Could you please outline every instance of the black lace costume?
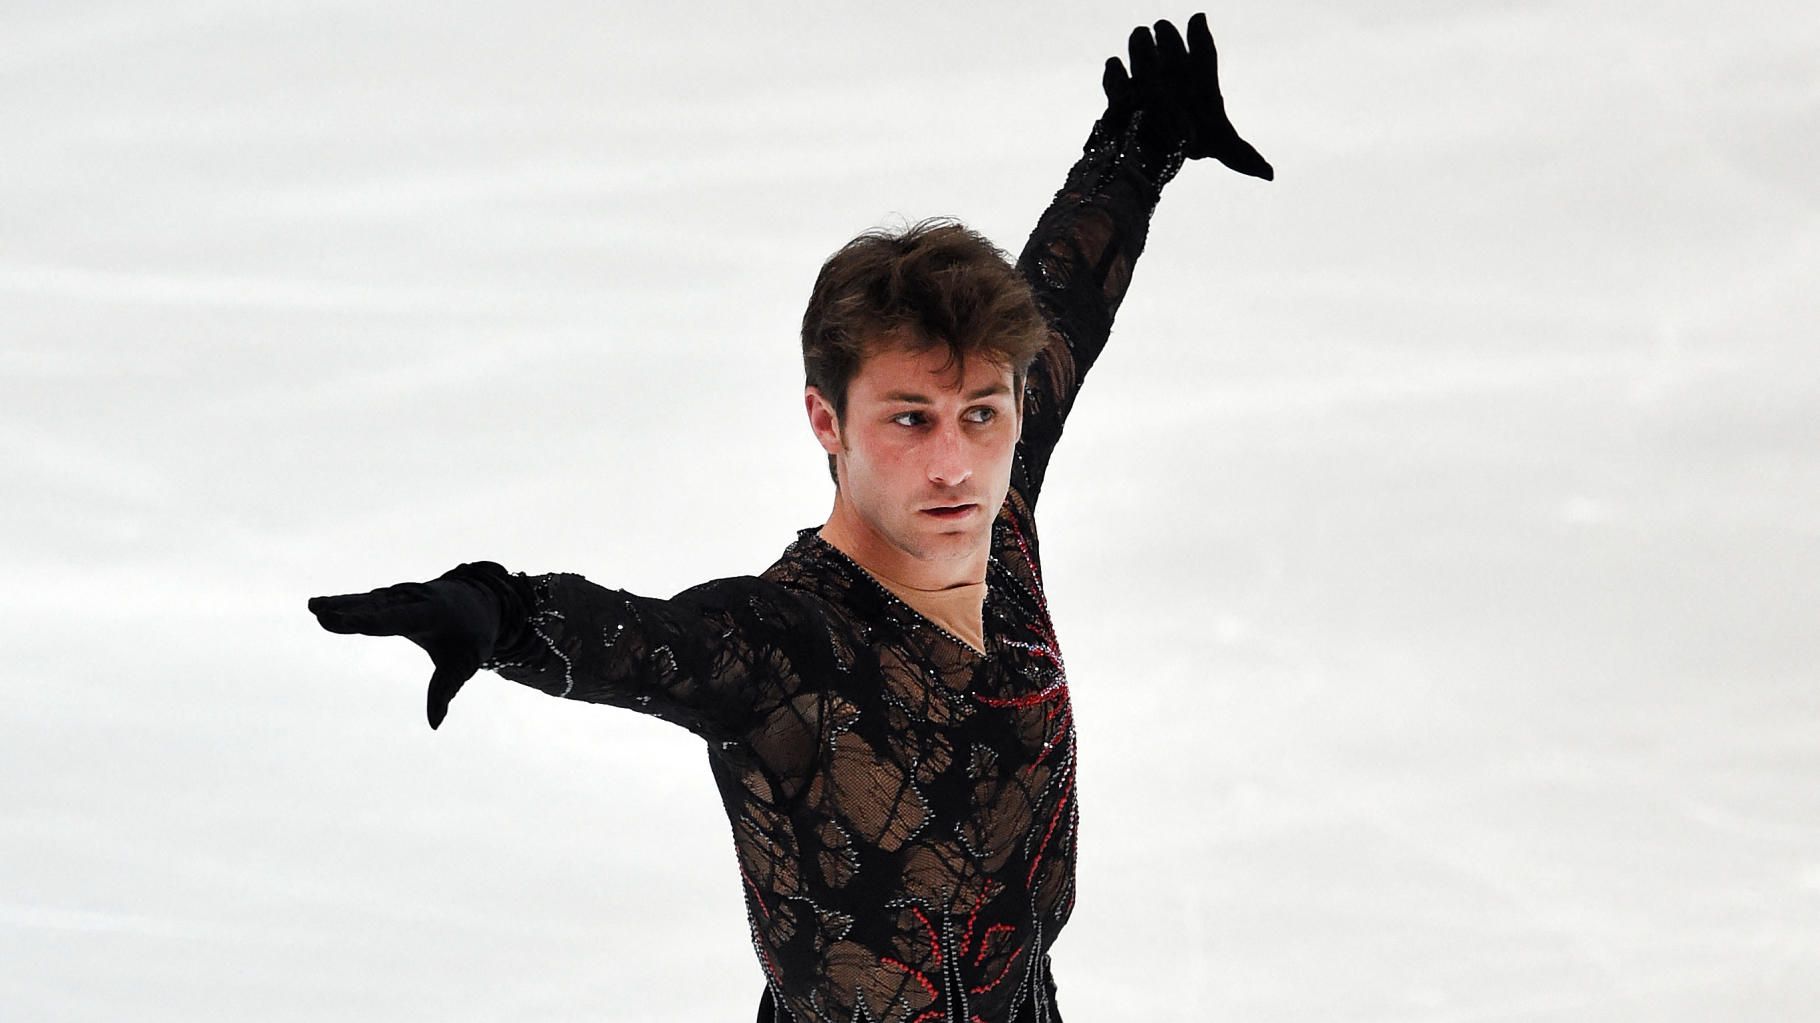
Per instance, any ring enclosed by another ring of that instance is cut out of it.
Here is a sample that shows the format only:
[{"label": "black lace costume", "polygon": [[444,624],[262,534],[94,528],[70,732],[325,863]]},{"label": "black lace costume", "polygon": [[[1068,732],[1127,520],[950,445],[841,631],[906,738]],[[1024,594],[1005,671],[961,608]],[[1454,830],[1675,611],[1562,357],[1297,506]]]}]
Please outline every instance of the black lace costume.
[{"label": "black lace costume", "polygon": [[782,1021],[1007,1023],[1057,1020],[1048,951],[1074,907],[1077,822],[1075,733],[1061,653],[1045,601],[1033,508],[1079,383],[1107,340],[1161,189],[1181,165],[1180,153],[1144,153],[1131,130],[1112,138],[1100,123],[1018,259],[1049,322],[1074,355],[1076,383],[1057,394],[1039,365],[1029,372],[1026,415],[1008,495],[993,525],[983,618],[983,655],[909,607],[808,527],[763,574],[711,580],[663,600],[607,589],[568,573],[500,578],[527,613],[485,667],[552,695],[623,707],[672,721],[702,737],[732,830],[754,947],[766,981],[764,1018]]}]

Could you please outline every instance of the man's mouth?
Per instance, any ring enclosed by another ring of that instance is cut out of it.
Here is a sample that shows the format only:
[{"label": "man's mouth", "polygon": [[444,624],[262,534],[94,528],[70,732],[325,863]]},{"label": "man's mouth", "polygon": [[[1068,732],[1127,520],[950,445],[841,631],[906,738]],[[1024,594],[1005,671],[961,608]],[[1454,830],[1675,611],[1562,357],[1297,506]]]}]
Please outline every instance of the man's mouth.
[{"label": "man's mouth", "polygon": [[923,514],[929,514],[937,518],[950,519],[960,518],[971,512],[978,505],[972,504],[932,508],[923,510]]}]

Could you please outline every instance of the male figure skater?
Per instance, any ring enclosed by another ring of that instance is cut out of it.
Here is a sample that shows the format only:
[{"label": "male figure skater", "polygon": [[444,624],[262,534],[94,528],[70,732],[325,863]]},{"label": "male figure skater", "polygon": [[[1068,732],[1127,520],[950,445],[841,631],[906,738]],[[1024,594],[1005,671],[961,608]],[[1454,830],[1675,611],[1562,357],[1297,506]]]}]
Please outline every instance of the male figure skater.
[{"label": "male figure skater", "polygon": [[1074,739],[1066,676],[1044,595],[1033,512],[1051,453],[1085,374],[1104,346],[1161,190],[1187,159],[1211,157],[1242,173],[1271,179],[1272,167],[1232,129],[1219,92],[1213,38],[1197,13],[1184,40],[1167,20],[1130,34],[1130,71],[1109,57],[1102,82],[1109,104],[1014,268],[987,240],[951,221],[925,221],[900,234],[868,231],[824,264],[804,316],[805,409],[837,482],[834,508],[823,526],[805,528],[763,574],[711,580],[663,601],[605,588],[569,573],[525,577],[486,561],[463,564],[435,580],[309,601],[329,632],[406,636],[432,656],[428,720],[436,728],[460,685],[481,667],[553,695],[630,708],[676,722],[702,737],[733,830],[754,947],[765,977],[759,1021],[1058,1022],[1048,950],[1073,909],[1075,856]]}]

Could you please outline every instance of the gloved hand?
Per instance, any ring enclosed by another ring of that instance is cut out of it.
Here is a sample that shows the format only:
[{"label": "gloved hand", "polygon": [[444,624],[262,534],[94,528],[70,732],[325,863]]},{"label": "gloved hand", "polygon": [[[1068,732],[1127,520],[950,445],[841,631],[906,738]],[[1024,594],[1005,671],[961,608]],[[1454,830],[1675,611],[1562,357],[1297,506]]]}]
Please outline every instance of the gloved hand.
[{"label": "gloved hand", "polygon": [[1165,153],[1179,143],[1186,159],[1212,157],[1238,172],[1272,181],[1274,168],[1247,142],[1240,138],[1227,117],[1218,81],[1216,49],[1203,12],[1189,19],[1187,45],[1169,20],[1156,22],[1154,40],[1150,29],[1139,25],[1129,36],[1130,76],[1117,57],[1107,58],[1102,84],[1108,100],[1107,121],[1124,124],[1140,110],[1139,139]]},{"label": "gloved hand", "polygon": [[307,604],[323,628],[333,633],[378,636],[403,636],[427,651],[434,666],[427,693],[427,717],[432,730],[438,727],[445,717],[450,702],[462,686],[493,653],[502,629],[502,600],[492,589],[468,576],[474,568],[491,569],[503,577],[506,570],[491,561],[460,566],[433,581],[404,583],[357,594],[312,597]]}]

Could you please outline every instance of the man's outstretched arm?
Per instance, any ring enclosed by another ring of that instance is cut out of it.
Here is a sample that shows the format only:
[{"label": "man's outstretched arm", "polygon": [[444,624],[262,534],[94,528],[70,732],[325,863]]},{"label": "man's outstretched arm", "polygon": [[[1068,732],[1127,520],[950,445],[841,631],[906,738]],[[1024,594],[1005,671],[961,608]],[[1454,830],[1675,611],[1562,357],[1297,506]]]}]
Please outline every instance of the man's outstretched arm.
[{"label": "man's outstretched arm", "polygon": [[366,593],[313,598],[308,605],[325,629],[337,633],[403,636],[426,650],[435,665],[426,699],[430,725],[439,727],[453,696],[482,667],[554,696],[624,707],[677,723],[714,744],[737,744],[793,696],[813,666],[797,662],[815,656],[816,623],[808,606],[773,584],[751,577],[724,578],[693,587],[665,600],[608,589],[569,572],[527,577],[486,561],[463,564],[431,582],[398,584]]},{"label": "man's outstretched arm", "polygon": [[1107,60],[1102,81],[1108,106],[1093,128],[1080,157],[1026,243],[1018,262],[1055,337],[1031,369],[1015,485],[1033,507],[1051,454],[1085,375],[1103,348],[1147,237],[1150,217],[1163,187],[1188,159],[1214,158],[1238,172],[1271,180],[1273,167],[1236,133],[1226,115],[1218,80],[1216,50],[1203,13],[1190,18],[1186,42],[1169,21],[1134,29],[1129,38],[1130,73],[1116,56]]}]

